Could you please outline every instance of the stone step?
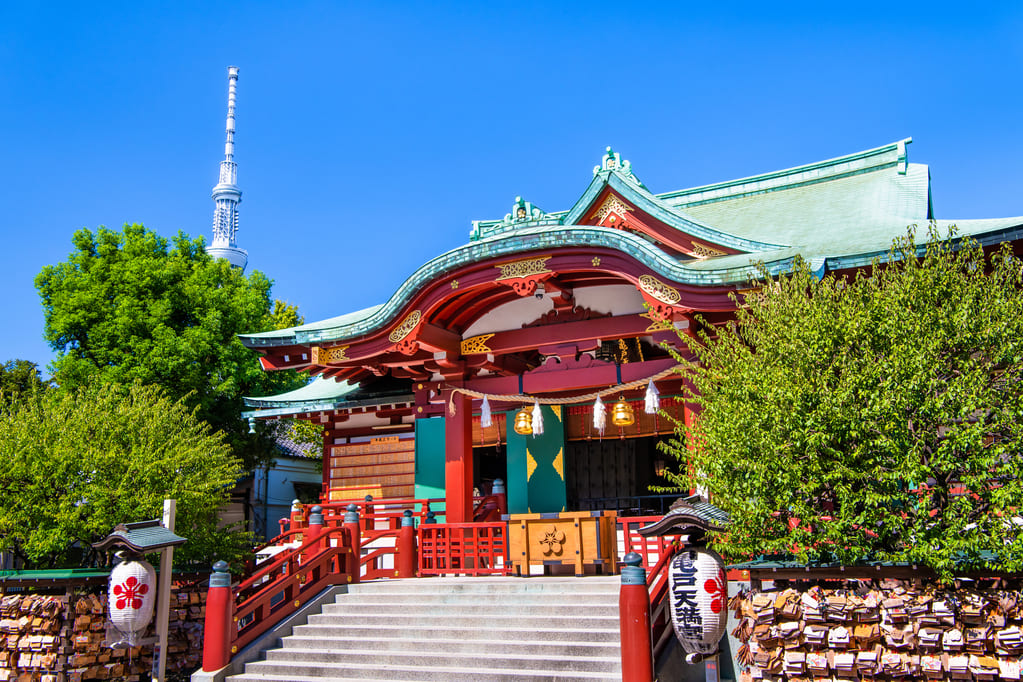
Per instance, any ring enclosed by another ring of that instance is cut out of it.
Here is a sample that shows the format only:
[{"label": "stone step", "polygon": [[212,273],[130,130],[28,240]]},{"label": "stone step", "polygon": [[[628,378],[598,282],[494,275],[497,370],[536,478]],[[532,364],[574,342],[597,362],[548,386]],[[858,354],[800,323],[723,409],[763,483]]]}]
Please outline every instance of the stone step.
[{"label": "stone step", "polygon": [[[397,651],[411,655],[419,652],[436,653],[461,653],[485,651],[491,654],[541,657],[550,655],[567,656],[617,657],[621,654],[617,639],[605,641],[593,641],[586,632],[578,632],[579,640],[550,640],[545,631],[531,631],[527,634],[535,634],[535,639],[525,639],[526,632],[519,639],[511,640],[504,636],[499,639],[470,639],[463,637],[433,637],[397,638],[391,630],[378,637],[366,633],[359,637],[341,635],[329,638],[293,635],[282,639],[284,648],[291,650],[322,649],[327,640],[333,650],[351,650]],[[444,634],[462,633],[460,631],[450,631]],[[501,635],[506,635],[508,631],[500,630]],[[439,633],[423,633],[427,635]],[[498,631],[490,633],[496,635]]]},{"label": "stone step", "polygon": [[414,660],[405,665],[363,665],[359,664],[332,666],[316,663],[285,663],[281,664],[262,661],[250,664],[242,675],[231,677],[232,682],[307,682],[311,680],[335,682],[369,679],[399,681],[432,682],[437,681],[460,682],[502,681],[511,682],[580,682],[597,679],[620,680],[622,676],[617,672],[595,672],[591,671],[579,673],[553,669],[524,670],[517,668],[503,668],[488,666],[447,666],[425,669]]},{"label": "stone step", "polygon": [[[396,603],[412,605],[417,604],[447,603],[469,605],[507,605],[509,595],[505,593],[428,592],[400,592],[378,593],[356,592],[337,596],[336,604],[392,604]],[[534,605],[572,605],[581,603],[617,607],[619,595],[615,592],[571,592],[546,594],[536,593],[524,593],[517,596],[515,603]]]},{"label": "stone step", "polygon": [[[485,626],[491,619],[462,611],[461,614],[449,615],[426,613],[411,610],[403,614],[361,613],[356,616],[348,614],[323,613],[310,616],[308,621],[310,625],[323,625],[388,624],[409,628],[419,628],[456,627],[470,629]],[[525,628],[611,628],[620,626],[618,616],[601,616],[579,615],[566,616],[530,614],[509,619],[507,624]]]},{"label": "stone step", "polygon": [[470,614],[479,618],[490,619],[505,619],[534,616],[539,617],[568,617],[583,616],[616,618],[618,614],[617,604],[593,604],[583,601],[571,603],[553,604],[541,602],[535,603],[452,603],[441,601],[394,603],[360,603],[347,600],[341,600],[337,603],[323,605],[322,615],[337,615],[352,618],[360,618],[365,615],[386,614],[405,615],[414,610],[434,616],[454,617]]},{"label": "stone step", "polygon": [[398,579],[357,583],[349,586],[349,593],[371,592],[377,594],[414,591],[419,592],[510,593],[520,594],[537,592],[548,593],[602,592],[606,590],[617,594],[621,578],[617,576],[602,577],[572,578],[516,578],[510,577],[461,579],[457,578],[430,578]]},{"label": "stone step", "polygon": [[526,671],[533,670],[550,670],[580,672],[617,672],[620,668],[620,656],[600,656],[574,657],[565,655],[541,657],[537,656],[501,655],[485,649],[461,654],[440,652],[405,652],[357,649],[349,650],[307,649],[299,650],[286,649],[268,650],[266,660],[267,664],[281,664],[300,663],[304,665],[320,664],[338,668],[361,665],[401,666],[413,659],[417,665],[431,669],[454,666],[459,667],[483,667]]},{"label": "stone step", "polygon": [[611,576],[594,578],[449,578],[373,581],[348,586],[348,594],[342,594],[281,640],[281,648],[265,652],[265,659],[247,664],[243,674],[230,677],[229,682],[353,682],[359,680],[474,682],[567,682],[621,679],[618,603],[620,577]]},{"label": "stone step", "polygon": [[467,629],[439,624],[428,628],[399,626],[386,622],[373,624],[359,623],[300,625],[295,628],[295,636],[316,638],[353,637],[390,637],[398,639],[413,639],[418,635],[427,638],[433,637],[454,638],[469,640],[483,640],[502,639],[527,641],[534,638],[545,641],[569,642],[582,641],[619,643],[620,629],[617,622],[611,627],[582,628],[574,627],[548,628],[525,628],[515,627],[483,626]]}]

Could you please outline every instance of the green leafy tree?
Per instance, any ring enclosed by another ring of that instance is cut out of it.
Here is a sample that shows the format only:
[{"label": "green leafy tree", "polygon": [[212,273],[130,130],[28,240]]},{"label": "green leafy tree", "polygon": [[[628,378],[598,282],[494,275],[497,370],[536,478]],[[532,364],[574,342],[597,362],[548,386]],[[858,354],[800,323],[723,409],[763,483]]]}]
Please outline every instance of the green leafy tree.
[{"label": "green leafy tree", "polygon": [[96,558],[90,544],[104,538],[118,523],[160,518],[164,498],[177,499],[176,531],[189,540],[175,555],[178,564],[200,561],[206,567],[215,557],[239,561],[248,547],[249,534],[218,527],[219,512],[242,469],[221,434],[214,431],[181,402],[169,399],[159,387],[135,383],[127,387],[111,384],[71,391],[48,391],[25,401],[4,400],[0,408],[0,515],[0,551],[14,552],[30,566],[48,568],[87,564]]},{"label": "green leafy tree", "polygon": [[805,263],[746,299],[732,324],[686,341],[696,358],[684,367],[702,411],[691,430],[681,429],[670,449],[686,465],[669,479],[676,488],[706,487],[716,503],[733,515],[734,525],[716,546],[734,558],[770,553],[795,553],[802,560],[860,561],[865,559],[912,562],[931,566],[945,579],[961,568],[985,566],[1015,571],[1023,568],[1023,456],[1023,278],[1020,261],[1007,245],[987,256],[975,241],[940,239],[932,228],[928,245],[918,247],[912,235],[895,243],[887,263],[849,277],[815,277]]},{"label": "green leafy tree", "polygon": [[49,388],[50,382],[42,380],[36,363],[21,359],[12,359],[0,365],[0,395],[9,396],[26,396]]},{"label": "green leafy tree", "polygon": [[235,338],[238,333],[264,331],[302,323],[295,307],[271,299],[271,282],[258,270],[246,275],[223,260],[215,260],[205,253],[203,239],[190,239],[181,232],[170,241],[135,223],[117,231],[101,227],[95,232],[82,228],[73,235],[74,250],[66,262],[45,267],[36,278],[45,313],[45,338],[58,355],[50,368],[58,385],[71,390],[101,382],[128,384],[136,381],[162,386],[173,399],[182,399],[202,419],[224,434],[236,454],[250,467],[272,457],[272,429],[260,424],[256,435],[248,435],[248,426],[240,417],[244,395],[265,395],[294,388],[302,382],[292,373],[262,371],[255,357]]}]

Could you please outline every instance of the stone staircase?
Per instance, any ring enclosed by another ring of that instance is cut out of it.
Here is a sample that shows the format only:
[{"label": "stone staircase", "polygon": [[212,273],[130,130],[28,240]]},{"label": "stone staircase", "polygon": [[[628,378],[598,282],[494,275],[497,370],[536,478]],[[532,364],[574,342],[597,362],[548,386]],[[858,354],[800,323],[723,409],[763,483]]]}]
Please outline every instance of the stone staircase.
[{"label": "stone staircase", "polygon": [[444,681],[532,681],[621,680],[618,604],[620,580],[618,576],[579,578],[429,578],[370,582],[349,586],[349,594],[343,594],[282,640],[281,648],[266,651],[265,659],[247,664],[244,673],[227,678],[234,682],[272,682],[376,680]]}]

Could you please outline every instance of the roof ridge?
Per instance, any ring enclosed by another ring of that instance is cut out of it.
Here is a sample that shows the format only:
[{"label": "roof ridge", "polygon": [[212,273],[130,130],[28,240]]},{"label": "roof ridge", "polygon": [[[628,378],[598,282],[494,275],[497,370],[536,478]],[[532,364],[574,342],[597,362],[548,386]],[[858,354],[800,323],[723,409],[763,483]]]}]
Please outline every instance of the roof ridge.
[{"label": "roof ridge", "polygon": [[882,146],[825,160],[742,178],[654,195],[662,201],[676,200],[677,205],[684,206],[723,200],[750,194],[757,194],[834,179],[895,166],[899,167],[899,174],[905,174],[908,161],[906,146],[912,142],[912,138],[905,138]]}]

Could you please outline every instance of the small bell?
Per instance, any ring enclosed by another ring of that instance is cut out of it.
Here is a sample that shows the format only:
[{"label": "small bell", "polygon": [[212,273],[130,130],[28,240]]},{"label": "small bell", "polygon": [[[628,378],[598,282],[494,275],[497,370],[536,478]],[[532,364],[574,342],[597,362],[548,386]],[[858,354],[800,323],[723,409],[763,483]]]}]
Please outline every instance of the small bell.
[{"label": "small bell", "polygon": [[620,396],[619,400],[614,405],[612,411],[612,423],[616,426],[620,427],[629,426],[635,423],[635,417],[633,409],[629,403],[625,401],[624,396]]},{"label": "small bell", "polygon": [[530,408],[524,407],[516,413],[514,424],[514,431],[518,434],[525,436],[526,435],[531,435],[533,431],[532,426],[532,418]]}]

